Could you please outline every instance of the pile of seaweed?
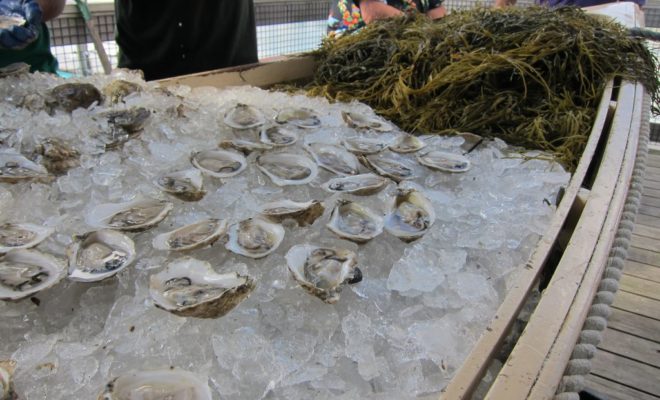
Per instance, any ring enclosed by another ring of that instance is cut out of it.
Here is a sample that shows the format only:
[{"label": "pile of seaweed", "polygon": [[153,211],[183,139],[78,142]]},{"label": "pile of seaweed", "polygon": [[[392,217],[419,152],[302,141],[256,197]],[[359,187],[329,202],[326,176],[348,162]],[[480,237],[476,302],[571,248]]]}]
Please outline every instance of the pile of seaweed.
[{"label": "pile of seaweed", "polygon": [[588,138],[602,92],[608,81],[616,76],[641,82],[654,99],[658,98],[660,84],[657,72],[657,61],[641,39],[631,37],[626,28],[603,17],[589,15],[574,7],[551,9],[544,7],[498,9],[478,8],[454,12],[440,20],[432,21],[422,16],[392,19],[372,24],[356,33],[325,41],[314,54],[320,61],[313,80],[306,88],[308,93],[342,101],[359,100],[371,106],[376,112],[410,132],[448,134],[460,131],[469,131],[488,137],[499,137],[510,144],[552,152],[569,170],[574,170]]}]

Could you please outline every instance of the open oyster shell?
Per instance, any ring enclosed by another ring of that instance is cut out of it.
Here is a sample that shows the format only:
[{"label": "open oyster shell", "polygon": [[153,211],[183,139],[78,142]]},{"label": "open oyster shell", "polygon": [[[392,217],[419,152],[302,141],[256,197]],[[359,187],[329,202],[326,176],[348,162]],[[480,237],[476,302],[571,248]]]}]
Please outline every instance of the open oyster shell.
[{"label": "open oyster shell", "polygon": [[353,284],[362,281],[362,273],[357,266],[357,257],[355,253],[347,249],[323,247],[307,244],[293,246],[287,253],[286,258],[289,270],[296,281],[309,293],[329,304],[336,303],[339,299],[343,284]]},{"label": "open oyster shell", "polygon": [[273,147],[281,147],[288,146],[292,145],[296,143],[298,139],[298,135],[295,131],[282,126],[274,126],[262,129],[260,133],[260,140],[261,142]]},{"label": "open oyster shell", "polygon": [[107,102],[111,104],[119,103],[123,101],[125,97],[133,93],[141,92],[142,88],[139,84],[132,82],[120,79],[118,79],[105,86],[103,89],[103,93]]},{"label": "open oyster shell", "polygon": [[8,252],[12,250],[31,248],[39,244],[53,233],[55,229],[48,227],[43,227],[38,225],[26,223],[19,224],[7,223],[0,226],[0,254]]},{"label": "open oyster shell", "polygon": [[177,251],[186,251],[200,248],[208,246],[212,244],[222,236],[227,231],[227,221],[218,219],[207,219],[195,223],[184,226],[169,232],[158,235],[153,239],[152,244],[154,248],[162,250]]},{"label": "open oyster shell", "polygon": [[406,242],[411,242],[421,237],[430,229],[434,222],[436,217],[434,208],[429,199],[420,192],[413,189],[398,189],[392,210],[385,218],[384,223],[385,229],[391,234]]},{"label": "open oyster shell", "polygon": [[240,103],[238,103],[226,112],[224,118],[224,122],[229,126],[236,129],[245,129],[254,128],[263,125],[265,122],[265,118],[262,112],[256,108],[252,106]]},{"label": "open oyster shell", "polygon": [[303,156],[291,153],[266,153],[257,157],[256,162],[259,169],[270,178],[273,183],[279,186],[294,185],[302,185],[310,182],[318,175],[318,168],[316,163],[312,160]]},{"label": "open oyster shell", "polygon": [[281,222],[287,219],[292,219],[298,222],[299,226],[307,226],[313,224],[315,220],[323,214],[324,208],[320,201],[312,200],[305,202],[297,202],[290,200],[281,200],[267,203],[263,205],[261,210],[261,214],[277,222]]},{"label": "open oyster shell", "polygon": [[419,175],[419,167],[412,161],[398,154],[391,152],[383,152],[375,155],[364,155],[359,158],[363,165],[369,168],[378,174],[389,178],[398,183],[403,180],[414,179]]},{"label": "open oyster shell", "polygon": [[173,204],[169,202],[151,199],[138,199],[132,201],[121,203],[108,203],[99,205],[93,208],[86,218],[86,222],[92,227],[115,229],[124,231],[137,232],[146,230],[160,223],[169,213],[173,209]]},{"label": "open oyster shell", "polygon": [[191,161],[194,166],[207,175],[220,178],[227,178],[237,175],[247,168],[247,161],[243,155],[234,151],[217,149],[219,150],[209,150],[193,153],[191,157]]},{"label": "open oyster shell", "polygon": [[357,137],[350,137],[343,140],[342,143],[347,150],[355,154],[374,154],[379,152],[385,149],[388,145],[389,140],[382,137],[371,138],[367,137],[355,136]]},{"label": "open oyster shell", "polygon": [[288,123],[301,128],[311,129],[320,126],[321,122],[319,118],[314,111],[308,108],[285,108],[279,112],[275,118],[275,121],[282,124],[284,123]]},{"label": "open oyster shell", "polygon": [[44,140],[36,146],[36,152],[43,156],[42,164],[51,174],[60,175],[66,173],[69,169],[77,167],[80,165],[80,153],[68,143],[56,137],[51,137]]},{"label": "open oyster shell", "polygon": [[107,229],[87,233],[74,237],[74,241],[67,249],[67,254],[69,261],[69,279],[74,281],[89,282],[99,281],[113,276],[128,266],[135,260],[136,252],[133,240],[127,236],[117,231]]},{"label": "open oyster shell", "polygon": [[207,383],[190,372],[178,369],[162,369],[158,370],[147,370],[131,372],[114,379],[107,384],[103,392],[96,400],[211,400],[212,396]]},{"label": "open oyster shell", "polygon": [[185,257],[172,262],[161,272],[150,277],[150,293],[156,307],[166,310],[176,315],[203,318],[217,318],[224,315],[234,308],[247,297],[255,288],[254,280],[248,276],[242,276],[236,273],[216,274],[208,262],[202,261],[189,257]]},{"label": "open oyster shell", "polygon": [[26,250],[25,249],[12,251],[0,257],[0,300],[8,300],[13,301],[22,299],[30,296],[42,290],[52,287],[64,278],[66,274],[66,269],[64,263],[54,257],[35,250]]},{"label": "open oyster shell", "polygon": [[359,172],[359,162],[355,155],[341,147],[329,144],[321,143],[307,143],[307,149],[312,155],[319,166],[334,173],[342,175],[357,175]]},{"label": "open oyster shell", "polygon": [[374,194],[382,190],[390,182],[387,178],[371,173],[357,175],[333,178],[321,185],[321,188],[329,192],[340,193],[349,193],[355,195],[369,195]]},{"label": "open oyster shell", "polygon": [[47,94],[46,105],[52,110],[59,109],[69,113],[78,108],[89,108],[93,103],[102,104],[102,96],[100,91],[93,85],[89,83],[74,83],[66,83],[52,88]]},{"label": "open oyster shell", "polygon": [[363,130],[370,130],[382,132],[388,132],[393,129],[392,125],[379,119],[375,118],[368,117],[364,115],[359,113],[349,112],[342,111],[342,117],[349,127],[356,129]]},{"label": "open oyster shell", "polygon": [[273,148],[273,146],[269,144],[242,139],[233,139],[229,140],[223,140],[218,143],[218,146],[223,149],[233,149],[238,151],[245,155],[247,155],[255,151],[264,151],[269,150]]},{"label": "open oyster shell", "polygon": [[417,156],[417,158],[419,163],[433,169],[442,171],[455,173],[466,172],[471,168],[471,162],[464,156],[452,153],[440,151],[431,151]]},{"label": "open oyster shell", "polygon": [[396,141],[389,146],[388,147],[390,150],[399,153],[410,153],[418,151],[426,146],[426,143],[416,136],[411,135],[407,134],[403,134],[398,137]]},{"label": "open oyster shell", "polygon": [[0,400],[14,400],[19,399],[13,388],[12,376],[14,372],[16,364],[15,360],[4,360],[0,362]]},{"label": "open oyster shell", "polygon": [[369,209],[354,202],[343,200],[339,200],[332,211],[330,219],[326,226],[334,233],[341,237],[357,243],[364,243],[372,239],[382,233],[383,229],[383,219],[378,215]]},{"label": "open oyster shell", "polygon": [[227,234],[228,240],[224,247],[237,254],[257,259],[262,258],[275,251],[281,243],[284,237],[285,232],[283,227],[279,224],[268,221],[262,218],[257,217],[244,220],[230,226]]},{"label": "open oyster shell", "polygon": [[198,169],[192,168],[190,169],[167,173],[160,176],[156,179],[155,184],[163,191],[173,196],[185,201],[197,201],[204,197],[206,192],[203,188],[203,179],[202,172]]},{"label": "open oyster shell", "polygon": [[12,149],[0,150],[0,182],[11,183],[16,183],[21,181],[32,180],[43,182],[50,182],[53,178],[43,166],[31,161],[21,154]]}]

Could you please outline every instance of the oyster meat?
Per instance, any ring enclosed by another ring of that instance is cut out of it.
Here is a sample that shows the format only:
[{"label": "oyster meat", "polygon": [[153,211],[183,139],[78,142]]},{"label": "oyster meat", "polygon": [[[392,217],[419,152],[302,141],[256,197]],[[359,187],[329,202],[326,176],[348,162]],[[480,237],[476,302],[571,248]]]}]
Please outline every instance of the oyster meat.
[{"label": "oyster meat", "polygon": [[262,143],[269,145],[273,147],[280,147],[292,145],[298,140],[298,134],[294,131],[285,127],[281,126],[272,126],[261,130],[260,139]]},{"label": "oyster meat", "polygon": [[90,226],[136,232],[144,231],[160,223],[169,213],[173,207],[173,203],[151,199],[138,199],[132,201],[121,203],[108,203],[99,205],[93,208],[91,212],[87,215],[86,221]]},{"label": "oyster meat", "polygon": [[13,183],[28,180],[34,180],[42,182],[48,182],[53,178],[43,166],[33,162],[28,159],[21,154],[11,149],[0,150],[0,182]]},{"label": "oyster meat", "polygon": [[80,165],[80,153],[68,143],[56,137],[50,137],[42,141],[36,148],[36,153],[43,156],[42,165],[51,173],[55,175],[60,175],[66,173],[69,169],[77,167]]},{"label": "oyster meat", "polygon": [[287,265],[294,279],[309,293],[329,304],[335,303],[339,300],[342,286],[346,284],[354,284],[362,281],[362,273],[357,266],[357,257],[355,253],[349,250],[340,248],[320,247],[307,244],[293,246],[286,254]]},{"label": "oyster meat", "polygon": [[245,220],[230,226],[227,235],[228,239],[225,248],[237,254],[256,259],[265,257],[276,250],[282,242],[285,232],[283,227],[279,224],[268,221],[262,218],[257,217]]},{"label": "oyster meat", "polygon": [[380,154],[359,156],[362,164],[371,169],[378,174],[389,178],[398,183],[403,180],[414,179],[419,175],[419,170],[415,163],[408,159],[398,154],[391,152],[378,153]]},{"label": "oyster meat", "polygon": [[249,140],[241,139],[233,139],[229,140],[223,140],[219,142],[218,146],[223,149],[233,149],[247,155],[255,151],[263,151],[272,149],[274,147],[272,145],[260,142],[254,142]]},{"label": "oyster meat", "polygon": [[326,226],[334,233],[342,238],[350,240],[357,243],[364,243],[372,239],[382,233],[383,229],[383,219],[371,210],[354,202],[343,200],[339,200],[336,205],[331,214],[330,220]]},{"label": "oyster meat", "polygon": [[100,133],[101,140],[104,142],[106,149],[114,149],[135,137],[141,132],[150,116],[151,112],[145,108],[139,107],[123,110],[115,110],[99,114],[100,117],[107,120],[108,128]]},{"label": "oyster meat", "polygon": [[96,400],[211,400],[212,396],[207,383],[192,373],[184,370],[170,368],[170,369],[135,371],[114,379],[107,384],[103,392]]},{"label": "oyster meat", "polygon": [[248,297],[255,287],[254,279],[248,276],[243,276],[236,273],[217,274],[208,262],[186,257],[173,261],[161,272],[150,277],[150,294],[156,307],[160,308],[180,316],[203,318],[217,318],[226,314]]},{"label": "oyster meat", "polygon": [[54,257],[35,250],[28,250],[23,249],[12,251],[0,257],[0,300],[8,300],[13,301],[22,299],[30,296],[42,290],[52,287],[64,278],[66,274],[66,267],[62,262]]},{"label": "oyster meat", "polygon": [[428,198],[418,191],[413,189],[398,189],[392,210],[385,218],[384,224],[387,231],[405,242],[411,242],[423,236],[431,227],[435,220],[435,212],[433,206]]},{"label": "oyster meat", "polygon": [[281,200],[264,204],[261,210],[261,214],[277,222],[281,222],[287,219],[292,219],[298,222],[299,226],[307,226],[313,224],[315,220],[323,214],[324,208],[320,201],[312,200],[305,202],[297,202],[290,200]]},{"label": "oyster meat", "polygon": [[14,372],[16,364],[15,360],[4,360],[0,362],[0,400],[17,400],[18,397],[13,388],[12,376]]},{"label": "oyster meat", "polygon": [[94,85],[87,83],[67,83],[55,87],[48,92],[46,104],[53,110],[59,109],[69,113],[78,108],[88,108],[94,103],[98,104],[102,103],[102,97],[101,93]]},{"label": "oyster meat", "polygon": [[355,195],[369,195],[374,194],[382,190],[390,182],[387,178],[371,173],[367,173],[357,175],[333,178],[321,185],[321,188],[329,192],[342,193],[349,193]]},{"label": "oyster meat", "polygon": [[226,178],[237,175],[247,168],[247,161],[243,155],[234,151],[217,149],[219,150],[209,150],[193,153],[191,157],[191,163],[203,173],[213,177]]},{"label": "oyster meat", "polygon": [[361,137],[357,136],[344,139],[342,143],[347,150],[353,153],[358,154],[374,154],[379,152],[383,150],[388,146],[388,142],[382,138],[375,138]]},{"label": "oyster meat", "polygon": [[39,244],[53,233],[55,229],[48,227],[43,227],[38,225],[25,223],[19,224],[5,223],[7,224],[0,225],[0,254],[8,252],[12,250],[31,248]]},{"label": "oyster meat", "polygon": [[224,122],[229,126],[236,129],[248,129],[257,127],[263,125],[265,122],[265,118],[262,112],[256,108],[252,106],[240,103],[239,103],[227,111],[224,117]]},{"label": "oyster meat", "polygon": [[309,183],[317,176],[318,172],[317,164],[312,160],[304,156],[291,153],[266,153],[257,157],[256,162],[258,168],[271,179],[273,183],[279,186],[294,185],[301,185]]},{"label": "oyster meat", "polygon": [[456,173],[463,172],[467,172],[471,167],[470,161],[464,156],[452,153],[440,151],[431,151],[417,157],[419,163],[433,169],[448,172],[452,172]]},{"label": "oyster meat", "polygon": [[381,132],[388,132],[393,129],[392,125],[379,119],[365,116],[359,113],[349,112],[342,111],[342,117],[349,127],[356,129],[363,130],[369,130]]},{"label": "oyster meat", "polygon": [[128,266],[135,260],[136,252],[133,240],[127,236],[117,231],[107,229],[87,233],[74,237],[74,242],[66,249],[69,262],[69,279],[74,281],[89,282],[99,281],[113,276]]},{"label": "oyster meat", "polygon": [[139,84],[132,82],[120,79],[118,79],[105,86],[103,89],[103,93],[105,97],[107,102],[111,104],[115,104],[123,102],[124,98],[129,95],[133,93],[141,92],[142,88]]},{"label": "oyster meat", "polygon": [[203,188],[203,181],[202,172],[192,167],[191,169],[167,173],[160,176],[156,179],[155,184],[163,191],[173,196],[185,201],[197,201],[204,197],[206,192]]},{"label": "oyster meat", "polygon": [[179,251],[184,251],[196,249],[211,245],[225,233],[227,228],[227,222],[219,219],[206,219],[156,236],[152,241],[153,247],[160,250]]},{"label": "oyster meat", "polygon": [[311,129],[320,126],[321,122],[319,118],[314,111],[308,108],[285,108],[280,111],[275,118],[275,121],[282,124],[288,123],[301,128]]},{"label": "oyster meat", "polygon": [[322,143],[308,143],[307,147],[319,166],[334,173],[344,175],[357,175],[359,172],[359,162],[355,155],[343,148],[334,145]]},{"label": "oyster meat", "polygon": [[392,151],[399,153],[409,153],[416,152],[425,147],[426,143],[422,140],[419,137],[407,134],[404,134],[399,136],[395,142],[387,147]]}]

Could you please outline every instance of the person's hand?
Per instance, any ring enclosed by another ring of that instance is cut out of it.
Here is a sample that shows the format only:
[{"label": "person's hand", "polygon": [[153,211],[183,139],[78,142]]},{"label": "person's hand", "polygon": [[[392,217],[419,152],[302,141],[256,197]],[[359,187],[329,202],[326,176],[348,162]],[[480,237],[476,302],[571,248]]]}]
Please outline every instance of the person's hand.
[{"label": "person's hand", "polygon": [[26,23],[21,26],[15,25],[6,29],[0,29],[0,48],[16,50],[21,49],[25,47],[37,39],[38,33],[38,28],[42,20],[42,13],[37,0],[0,0],[0,18],[5,17],[20,17],[25,19]]},{"label": "person's hand", "polygon": [[367,25],[377,20],[385,19],[405,15],[402,11],[379,0],[361,0],[359,6],[363,20]]}]

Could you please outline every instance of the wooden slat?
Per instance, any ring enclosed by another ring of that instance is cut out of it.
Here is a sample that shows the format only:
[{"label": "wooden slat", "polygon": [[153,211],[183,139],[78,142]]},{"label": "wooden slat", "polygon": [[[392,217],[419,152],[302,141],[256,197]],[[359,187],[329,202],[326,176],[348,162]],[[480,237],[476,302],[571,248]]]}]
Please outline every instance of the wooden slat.
[{"label": "wooden slat", "polygon": [[619,383],[591,374],[586,377],[586,388],[595,390],[598,393],[603,395],[602,399],[613,400],[660,400],[660,397],[658,397],[644,393]]},{"label": "wooden slat", "polygon": [[611,310],[611,314],[608,320],[608,329],[614,329],[649,340],[660,343],[660,321],[613,307]]},{"label": "wooden slat", "polygon": [[632,293],[660,301],[660,283],[655,282],[628,275],[624,274],[621,278],[620,283],[620,289]]},{"label": "wooden slat", "polygon": [[635,222],[635,224],[657,228],[660,228],[660,218],[649,216],[643,216],[637,215]]},{"label": "wooden slat", "polygon": [[602,350],[596,352],[594,359],[592,370],[592,374],[614,381],[626,383],[629,386],[651,395],[660,396],[660,369],[649,366]]},{"label": "wooden slat", "polygon": [[[636,361],[660,368],[660,343],[640,338],[618,330],[609,329],[604,333],[602,341],[598,347],[599,350],[605,350],[612,353],[629,358]],[[660,379],[660,374],[657,378]]]},{"label": "wooden slat", "polygon": [[637,247],[633,245],[629,248],[628,253],[628,259],[634,261],[651,265],[660,265],[660,253],[653,251]]},{"label": "wooden slat", "polygon": [[[660,228],[657,228],[644,225],[640,223],[636,223],[633,232],[636,235],[645,237],[654,238],[660,241]],[[640,222],[642,221],[637,221]]]},{"label": "wooden slat", "polygon": [[645,173],[645,177],[643,178],[653,181],[660,182],[660,168],[656,167],[652,165],[646,165]]},{"label": "wooden slat", "polygon": [[631,239],[631,246],[651,251],[656,252],[660,252],[660,239],[656,238],[651,238],[637,235],[633,234]]},{"label": "wooden slat", "polygon": [[660,217],[660,208],[643,204],[641,204],[638,211],[639,214],[646,216]]},{"label": "wooden slat", "polygon": [[[641,201],[641,205],[647,206],[650,207],[655,207],[656,209],[660,209],[660,198],[656,197],[646,196],[642,196]],[[660,179],[660,176],[657,177]]]},{"label": "wooden slat", "polygon": [[636,262],[635,261],[627,260],[623,271],[625,275],[629,275],[653,282],[660,283],[660,267],[650,265]]},{"label": "wooden slat", "polygon": [[623,290],[619,290],[614,301],[613,306],[622,310],[628,311],[660,321],[660,301],[637,295]]},{"label": "wooden slat", "polygon": [[656,189],[652,189],[647,187],[644,187],[642,192],[644,197],[647,197],[660,198],[660,190]]},{"label": "wooden slat", "polygon": [[660,190],[660,182],[645,180],[643,184],[644,189],[647,189]]}]

